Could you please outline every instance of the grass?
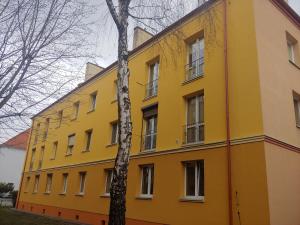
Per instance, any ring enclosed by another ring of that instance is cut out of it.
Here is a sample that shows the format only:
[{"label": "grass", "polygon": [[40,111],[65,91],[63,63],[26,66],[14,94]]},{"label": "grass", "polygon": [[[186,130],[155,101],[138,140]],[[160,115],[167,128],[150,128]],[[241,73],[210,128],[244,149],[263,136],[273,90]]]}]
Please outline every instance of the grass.
[{"label": "grass", "polygon": [[73,223],[67,222],[50,218],[37,215],[30,214],[21,212],[7,208],[1,208],[0,206],[0,224],[3,225],[76,225]]}]

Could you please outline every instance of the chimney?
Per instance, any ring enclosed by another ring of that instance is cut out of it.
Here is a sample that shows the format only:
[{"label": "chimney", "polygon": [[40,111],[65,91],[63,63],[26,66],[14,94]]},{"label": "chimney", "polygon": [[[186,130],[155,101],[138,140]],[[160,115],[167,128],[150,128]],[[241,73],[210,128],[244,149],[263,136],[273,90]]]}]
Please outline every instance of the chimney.
[{"label": "chimney", "polygon": [[148,40],[153,37],[153,35],[145,30],[138,26],[137,25],[134,29],[133,45],[133,49],[137,48],[139,46]]},{"label": "chimney", "polygon": [[88,62],[86,65],[85,80],[85,81],[89,79],[97,74],[103,70],[104,68],[92,63]]}]

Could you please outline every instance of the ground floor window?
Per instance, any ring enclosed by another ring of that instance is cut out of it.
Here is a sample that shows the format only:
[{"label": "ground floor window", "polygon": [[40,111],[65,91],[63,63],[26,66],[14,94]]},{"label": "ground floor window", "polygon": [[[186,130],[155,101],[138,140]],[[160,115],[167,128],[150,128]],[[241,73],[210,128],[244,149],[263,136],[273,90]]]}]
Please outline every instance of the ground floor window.
[{"label": "ground floor window", "polygon": [[185,174],[185,196],[186,198],[199,199],[203,199],[204,195],[204,160],[199,160],[195,161],[192,161],[184,162]]},{"label": "ground floor window", "polygon": [[141,182],[141,196],[151,197],[153,194],[154,175],[154,166],[152,165],[144,165],[142,166],[141,167],[141,175],[142,173]]}]

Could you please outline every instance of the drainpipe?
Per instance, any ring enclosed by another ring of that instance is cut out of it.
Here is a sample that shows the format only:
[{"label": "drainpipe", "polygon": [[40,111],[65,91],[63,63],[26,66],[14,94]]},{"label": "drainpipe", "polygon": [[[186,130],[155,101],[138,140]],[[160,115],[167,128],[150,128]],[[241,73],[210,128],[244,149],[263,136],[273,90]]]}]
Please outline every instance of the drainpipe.
[{"label": "drainpipe", "polygon": [[226,124],[226,141],[227,161],[228,183],[228,207],[229,221],[229,225],[233,225],[232,201],[232,177],[231,158],[231,145],[230,141],[231,137],[230,132],[230,118],[229,113],[230,115],[229,104],[229,81],[228,77],[229,73],[228,58],[228,35],[227,10],[227,0],[223,0],[224,10],[224,65],[225,73],[224,71],[225,85],[225,92]]},{"label": "drainpipe", "polygon": [[22,175],[20,180],[18,194],[17,196],[15,208],[18,209],[20,195],[22,188],[23,180],[25,171],[26,163],[29,152],[29,147],[32,134],[33,126],[33,122],[32,122],[29,136],[28,137],[26,150],[26,154],[24,162],[23,167]]}]

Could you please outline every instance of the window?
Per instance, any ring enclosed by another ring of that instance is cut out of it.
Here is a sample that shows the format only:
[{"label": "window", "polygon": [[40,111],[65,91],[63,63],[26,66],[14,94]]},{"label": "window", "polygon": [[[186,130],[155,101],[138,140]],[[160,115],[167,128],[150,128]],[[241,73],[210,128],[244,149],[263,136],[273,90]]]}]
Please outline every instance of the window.
[{"label": "window", "polygon": [[40,127],[40,123],[38,123],[36,127],[35,133],[34,144],[37,144],[38,140],[39,133]]},{"label": "window", "polygon": [[30,182],[30,177],[29,175],[26,179],[25,188],[25,192],[28,192],[28,190]]},{"label": "window", "polygon": [[159,67],[159,62],[157,62],[155,63],[150,65],[149,68],[149,77],[148,82],[146,86],[146,98],[149,97],[156,96],[157,94],[158,89],[158,85]]},{"label": "window", "polygon": [[141,196],[147,196],[151,197],[153,195],[153,191],[154,175],[154,166],[152,165],[144,165],[146,166],[141,166],[141,175],[142,173],[141,182]]},{"label": "window", "polygon": [[118,97],[118,91],[117,80],[115,80],[114,83],[113,91],[115,91],[113,93],[114,97],[113,101],[117,101]]},{"label": "window", "polygon": [[55,159],[56,158],[56,154],[58,146],[58,142],[56,142],[58,141],[54,142],[52,148],[51,159]]},{"label": "window", "polygon": [[199,95],[187,99],[187,124],[185,128],[185,143],[196,143],[203,142],[204,140],[204,97],[203,95]]},{"label": "window", "polygon": [[49,128],[50,118],[47,118],[45,124],[45,128],[43,137],[43,141],[45,141],[47,139],[48,133]]},{"label": "window", "polygon": [[34,186],[33,193],[37,193],[38,192],[39,180],[40,176],[38,175],[36,175],[35,178]]},{"label": "window", "polygon": [[29,171],[32,171],[33,170],[33,166],[35,159],[35,157],[36,149],[34,149],[36,148],[32,149],[32,153],[30,162]]},{"label": "window", "polygon": [[295,93],[294,94],[294,105],[295,115],[296,123],[297,127],[300,127],[300,95],[299,95]]},{"label": "window", "polygon": [[85,132],[86,140],[86,146],[84,151],[90,151],[91,140],[92,136],[92,130],[88,130]]},{"label": "window", "polygon": [[143,110],[143,114],[145,126],[143,142],[143,150],[152,150],[156,148],[156,144],[157,128],[157,117],[158,105],[153,105],[155,106],[152,106]]},{"label": "window", "polygon": [[40,152],[40,156],[39,160],[38,169],[41,169],[42,168],[43,160],[44,156],[45,146],[42,146]]},{"label": "window", "polygon": [[113,177],[113,169],[107,169],[106,171],[105,169],[106,178],[105,193],[105,195],[110,195],[110,189]]},{"label": "window", "polygon": [[73,135],[69,135],[68,138],[68,143],[66,155],[70,155],[72,154],[75,143],[75,134],[71,134]]},{"label": "window", "polygon": [[188,44],[188,63],[186,66],[186,80],[190,80],[203,75],[204,55],[204,38],[200,38],[198,39],[197,39],[191,43]]},{"label": "window", "polygon": [[287,45],[289,61],[295,64],[297,64],[299,62],[298,59],[299,55],[298,54],[298,42],[292,35],[287,32],[286,35],[287,41]]},{"label": "window", "polygon": [[62,178],[62,194],[65,194],[67,191],[68,175],[68,173],[64,173],[62,176],[63,180]]},{"label": "window", "polygon": [[75,102],[73,105],[73,118],[71,119],[76,120],[77,119],[79,112],[79,110],[80,102]]},{"label": "window", "polygon": [[200,161],[196,161],[184,162],[185,172],[185,198],[197,199],[202,200],[204,196],[204,160],[198,160]]},{"label": "window", "polygon": [[111,144],[114,145],[112,144],[117,144],[118,140],[118,123],[116,122],[112,123],[111,124],[111,128],[112,132],[111,137]]},{"label": "window", "polygon": [[52,180],[53,174],[47,174],[47,179],[46,188],[45,192],[48,193],[52,192],[51,191],[52,185]]},{"label": "window", "polygon": [[90,97],[90,111],[91,111],[95,110],[96,106],[97,92],[95,92],[91,94]]},{"label": "window", "polygon": [[78,181],[80,181],[79,186],[79,194],[82,195],[84,194],[85,188],[86,173],[87,172],[80,172],[79,175],[80,180]]},{"label": "window", "polygon": [[63,118],[63,110],[61,110],[59,111],[58,112],[57,127],[58,128],[61,126]]}]

